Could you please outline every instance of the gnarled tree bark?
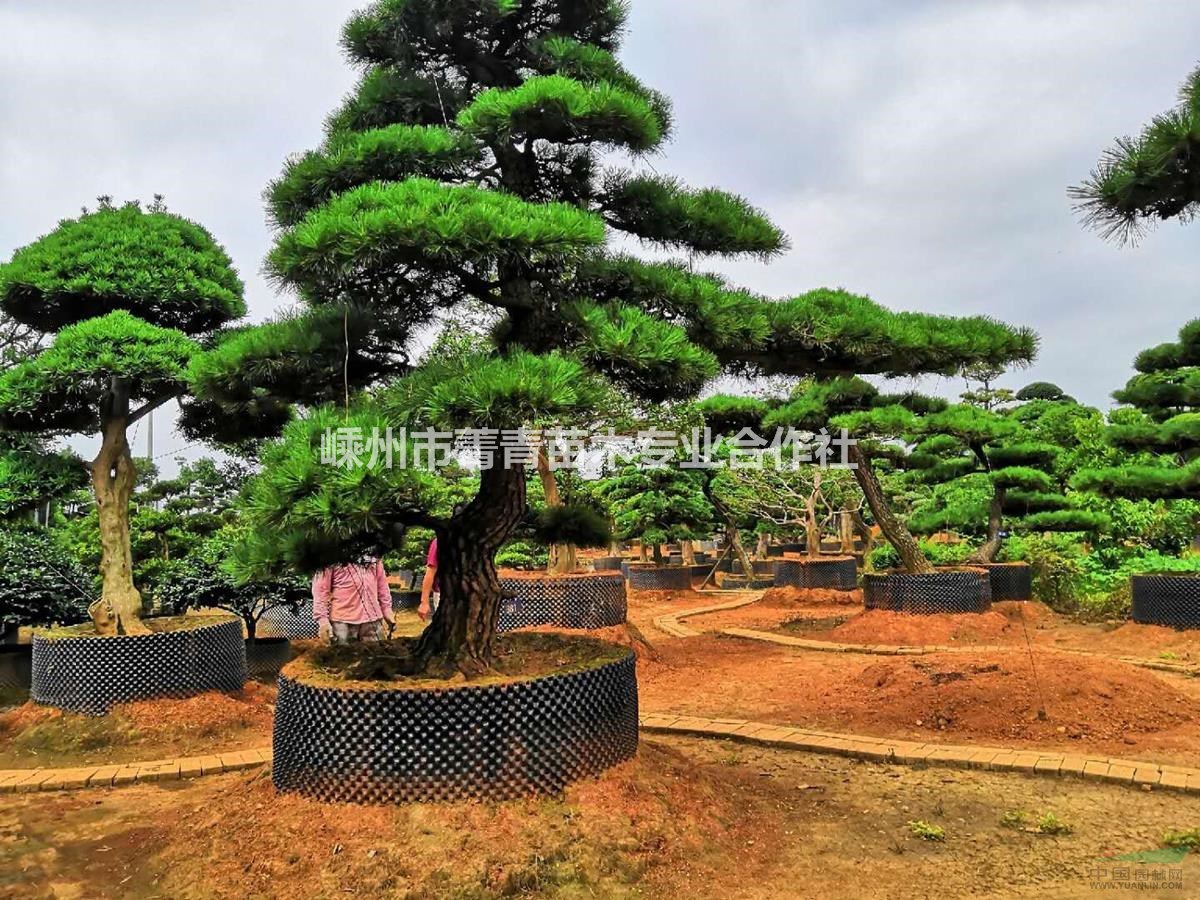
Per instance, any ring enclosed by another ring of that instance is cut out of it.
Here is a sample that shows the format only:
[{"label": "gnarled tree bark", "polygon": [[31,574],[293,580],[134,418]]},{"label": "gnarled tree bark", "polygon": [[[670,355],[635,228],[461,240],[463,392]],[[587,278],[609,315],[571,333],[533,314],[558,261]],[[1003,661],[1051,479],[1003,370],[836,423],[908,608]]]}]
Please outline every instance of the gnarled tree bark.
[{"label": "gnarled tree bark", "polygon": [[459,670],[469,677],[484,673],[491,669],[494,661],[494,639],[502,597],[494,559],[496,553],[518,527],[526,507],[525,473],[521,468],[497,465],[482,472],[479,492],[463,511],[437,530],[439,606],[417,645],[415,656],[420,669]]},{"label": "gnarled tree bark", "polygon": [[848,460],[853,465],[856,479],[875,520],[884,536],[896,550],[906,571],[915,574],[931,573],[935,570],[924,555],[912,534],[892,511],[886,500],[881,486],[868,457],[862,451],[856,442],[848,447]]},{"label": "gnarled tree bark", "polygon": [[142,599],[133,582],[129,519],[129,507],[136,476],[126,433],[130,416],[130,385],[128,379],[113,377],[100,405],[101,447],[91,466],[91,481],[97,505],[101,554],[102,594],[88,609],[98,633],[103,635],[148,633],[149,629],[141,621]]}]

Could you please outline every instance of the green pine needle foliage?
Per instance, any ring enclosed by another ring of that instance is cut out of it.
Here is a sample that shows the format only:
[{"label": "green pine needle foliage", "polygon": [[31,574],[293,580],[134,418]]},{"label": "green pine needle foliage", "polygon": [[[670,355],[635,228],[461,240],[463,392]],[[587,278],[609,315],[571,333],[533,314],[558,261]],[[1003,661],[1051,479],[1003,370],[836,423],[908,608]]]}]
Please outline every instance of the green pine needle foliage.
[{"label": "green pine needle foliage", "polygon": [[1181,88],[1177,106],[1153,118],[1136,138],[1118,138],[1083,183],[1070,189],[1086,225],[1096,229],[1103,237],[1120,243],[1133,242],[1160,221],[1174,218],[1182,222],[1191,221],[1200,209],[1200,172],[1196,153],[1197,137],[1200,133],[1200,68],[1190,75]]},{"label": "green pine needle foliage", "polygon": [[180,331],[152,325],[122,310],[100,317],[86,320],[59,330],[52,344],[38,355],[0,374],[0,426],[14,430],[43,433],[93,431],[98,429],[98,402],[113,376],[129,379],[132,400],[148,400],[180,394],[186,384],[186,373],[192,357],[200,351],[200,345]]},{"label": "green pine needle foliage", "polygon": [[539,512],[534,530],[535,539],[543,545],[568,544],[576,547],[595,548],[607,547],[612,542],[612,528],[606,516],[592,507],[580,504],[567,504],[546,507]]},{"label": "green pine needle foliage", "polygon": [[399,181],[412,177],[424,177],[453,182],[461,179],[468,163],[478,162],[481,154],[477,144],[465,135],[435,126],[392,125],[387,127],[358,132],[333,134],[321,151],[309,152],[289,160],[282,175],[269,186],[266,193],[268,208],[274,223],[281,228],[296,225],[309,212],[341,192],[371,181]]},{"label": "green pine needle foliage", "polygon": [[48,332],[120,309],[151,323],[197,335],[245,314],[243,286],[227,254],[201,225],[158,209],[144,210],[132,203],[117,207],[105,203],[99,210],[60,223],[55,230],[15,252],[10,261],[0,266],[0,307],[15,320]]},{"label": "green pine needle foliage", "polygon": [[410,72],[402,72],[390,67],[382,67],[369,70],[339,108],[329,115],[325,123],[326,134],[332,137],[342,133],[385,128],[396,124],[411,125],[444,126],[452,122],[457,112],[465,102],[465,97],[452,86],[437,79]]},{"label": "green pine needle foliage", "polygon": [[1135,362],[1138,373],[1131,378],[1124,389],[1114,392],[1115,399],[1130,406],[1112,412],[1107,437],[1113,446],[1136,456],[1127,464],[1117,467],[1094,467],[1080,472],[1073,481],[1077,488],[1106,496],[1133,499],[1190,499],[1196,496],[1200,458],[1200,318],[1181,327],[1178,341],[1157,346],[1139,354]]},{"label": "green pine needle foliage", "polygon": [[767,259],[784,252],[788,247],[787,237],[763,215],[740,196],[716,189],[691,190],[674,178],[613,173],[606,182],[604,202],[607,221],[616,228],[653,243],[693,250],[700,253],[732,256],[749,255]]},{"label": "green pine needle foliage", "polygon": [[697,409],[703,417],[705,424],[714,435],[733,435],[747,428],[760,432],[765,418],[773,407],[768,402],[754,397],[730,395],[713,395],[695,404]]},{"label": "green pine needle foliage", "polygon": [[574,308],[581,337],[576,353],[595,371],[609,376],[632,390],[640,397],[652,402],[687,398],[696,395],[704,384],[719,373],[719,364],[712,353],[690,342],[684,329],[630,306],[611,304],[604,307],[581,300]]},{"label": "green pine needle foliage", "polygon": [[682,469],[674,465],[646,467],[630,465],[623,468],[615,475],[602,481],[597,493],[608,505],[614,518],[616,536],[623,540],[636,539],[655,545],[671,541],[700,539],[712,532],[715,522],[715,513],[703,490],[703,476],[698,470]]},{"label": "green pine needle foliage", "polygon": [[374,266],[422,263],[436,266],[438,261],[469,260],[481,263],[496,259],[530,259],[568,256],[603,243],[605,232],[600,218],[562,203],[532,204],[506,194],[465,186],[448,186],[426,179],[413,179],[395,183],[372,183],[349,190],[307,215],[299,225],[282,235],[267,259],[270,273],[280,280],[311,291],[315,295],[328,294],[354,275],[360,262],[367,257]]},{"label": "green pine needle foliage", "polygon": [[393,422],[411,427],[516,429],[534,422],[573,421],[589,414],[608,397],[606,387],[576,359],[555,353],[543,355],[515,352],[503,357],[471,356],[426,364],[407,378],[399,380],[379,395],[378,400]]},{"label": "green pine needle foliage", "polygon": [[597,257],[588,258],[577,270],[577,284],[580,295],[602,300],[621,300],[685,326],[692,338],[725,359],[736,358],[738,354],[764,347],[772,332],[766,308],[768,301],[748,291],[732,288],[719,276],[697,274],[678,264],[645,262],[628,256]]},{"label": "green pine needle foliage", "polygon": [[606,82],[586,84],[561,75],[529,77],[519,87],[508,89],[493,88],[478,95],[457,117],[458,124],[464,131],[486,142],[518,140],[547,140],[558,143],[582,142],[624,147],[635,152],[650,151],[661,143],[663,132],[658,116],[643,98]]},{"label": "green pine needle foliage", "polygon": [[1037,338],[1031,330],[1011,327],[985,317],[958,318],[887,310],[865,297],[839,289],[818,289],[787,301],[766,306],[774,333],[761,364],[769,374],[809,374],[821,370],[844,371],[893,376],[918,372],[954,374],[966,364],[981,361],[1011,363],[1031,360],[1037,352]]},{"label": "green pine needle foliage", "polygon": [[248,527],[248,543],[231,566],[238,581],[270,578],[291,568],[304,574],[369,553],[379,555],[400,546],[406,527],[427,523],[429,513],[445,503],[445,484],[433,473],[411,465],[399,465],[399,449],[390,460],[382,450],[372,456],[368,448],[347,466],[321,460],[321,445],[327,434],[347,428],[369,440],[375,436],[385,439],[392,422],[375,409],[359,408],[348,411],[324,406],[287,425],[280,441],[268,445],[262,456],[262,471],[246,486],[243,516]]}]

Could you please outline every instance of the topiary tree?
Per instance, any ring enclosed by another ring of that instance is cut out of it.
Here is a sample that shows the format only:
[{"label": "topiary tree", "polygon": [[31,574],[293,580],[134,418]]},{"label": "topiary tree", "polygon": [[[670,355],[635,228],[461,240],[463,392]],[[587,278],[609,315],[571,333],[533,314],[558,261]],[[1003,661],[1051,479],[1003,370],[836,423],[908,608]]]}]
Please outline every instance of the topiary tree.
[{"label": "topiary tree", "polygon": [[62,223],[52,232],[18,251],[0,269],[0,307],[15,320],[55,334],[51,343],[31,358],[0,373],[0,428],[45,436],[84,434],[100,436],[100,449],[89,467],[99,518],[103,591],[91,614],[100,634],[143,632],[140,595],[132,578],[128,506],[136,477],[126,430],[155,409],[187,392],[187,365],[202,350],[199,342],[244,313],[243,287],[226,253],[201,226],[166,211],[159,200],[146,211],[134,203],[116,207],[103,197],[99,209]]},{"label": "topiary tree", "polygon": [[912,531],[929,534],[944,530],[979,533],[981,523],[986,523],[981,546],[968,558],[972,562],[994,562],[1000,551],[1006,526],[1023,530],[1065,532],[1098,530],[1107,523],[1101,514],[1077,508],[1065,494],[1065,486],[1055,476],[1060,448],[1040,439],[1016,417],[1016,410],[1000,413],[960,403],[915,419],[909,439],[917,441],[914,449],[901,463],[926,484],[977,482],[981,493],[943,494],[916,511],[909,521]]},{"label": "topiary tree", "polygon": [[1022,402],[1038,400],[1049,401],[1060,401],[1072,403],[1076,402],[1063,391],[1059,386],[1048,382],[1038,381],[1026,385],[1016,392],[1015,399]]},{"label": "topiary tree", "polygon": [[914,426],[916,413],[934,412],[946,408],[945,401],[916,394],[882,395],[874,385],[858,377],[839,377],[830,379],[810,381],[800,385],[789,400],[766,417],[764,425],[769,428],[789,427],[814,432],[822,430],[844,430],[849,439],[845,455],[875,522],[884,536],[895,549],[905,570],[915,573],[931,572],[933,568],[904,522],[893,511],[872,461],[902,459],[906,452],[903,438]]},{"label": "topiary tree", "polygon": [[1087,180],[1069,190],[1087,225],[1099,231],[1104,238],[1124,243],[1134,241],[1159,221],[1176,218],[1184,222],[1192,220],[1200,206],[1200,162],[1195,151],[1196,135],[1200,133],[1200,69],[1196,69],[1180,87],[1178,106],[1155,117],[1136,138],[1122,137],[1103,156]]},{"label": "topiary tree", "polygon": [[71,493],[87,483],[87,471],[82,461],[69,451],[49,452],[39,440],[27,435],[0,432],[0,518],[12,518],[28,514],[37,507]]},{"label": "topiary tree", "polygon": [[1200,492],[1200,318],[1182,327],[1178,341],[1147,349],[1137,356],[1134,366],[1137,371],[1122,390],[1114,392],[1114,399],[1128,407],[1115,411],[1106,438],[1118,448],[1137,455],[1129,464],[1118,467],[1084,469],[1075,477],[1075,487],[1114,498],[1176,500],[1195,499]]},{"label": "topiary tree", "polygon": [[653,560],[663,562],[662,544],[669,542],[689,542],[707,537],[714,529],[714,511],[703,491],[703,477],[698,470],[680,468],[676,465],[649,466],[642,464],[629,464],[597,487],[597,494],[608,503],[615,522],[615,535],[622,540],[637,539],[651,547]]},{"label": "topiary tree", "polygon": [[[426,326],[458,316],[466,303],[481,304],[496,315],[486,350],[465,362],[427,360],[378,397],[378,424],[505,429],[586,419],[602,393],[595,378],[615,383],[645,406],[690,397],[723,369],[769,375],[852,371],[892,374],[953,370],[975,361],[1002,363],[1032,355],[1032,336],[985,319],[960,320],[889,311],[843,290],[820,290],[775,303],[693,270],[690,262],[644,262],[617,251],[609,237],[621,232],[668,252],[768,259],[788,246],[780,229],[740,197],[713,189],[691,189],[672,178],[611,166],[621,152],[637,158],[661,146],[671,129],[669,103],[626,71],[615,57],[627,10],[611,0],[381,0],[349,20],[342,44],[364,77],[329,120],[323,146],[290,160],[266,197],[279,234],[266,266],[275,279],[300,295],[300,315],[234,335],[193,366],[193,385],[234,435],[277,434],[293,402],[309,408],[335,399],[362,421],[371,420],[351,395],[411,369],[413,335]],[[306,472],[306,483],[269,467],[250,510],[263,545],[254,556],[312,566],[320,557],[362,546],[389,548],[407,525],[426,525],[438,533],[442,604],[414,651],[414,669],[438,663],[472,673],[489,668],[501,594],[492,560],[524,518],[526,479],[519,466],[484,469],[478,494],[458,516],[432,512],[421,478],[386,475],[368,467],[355,482],[297,459],[320,446],[309,426],[291,429],[276,462]],[[323,412],[311,421],[334,422],[339,417]]]}]

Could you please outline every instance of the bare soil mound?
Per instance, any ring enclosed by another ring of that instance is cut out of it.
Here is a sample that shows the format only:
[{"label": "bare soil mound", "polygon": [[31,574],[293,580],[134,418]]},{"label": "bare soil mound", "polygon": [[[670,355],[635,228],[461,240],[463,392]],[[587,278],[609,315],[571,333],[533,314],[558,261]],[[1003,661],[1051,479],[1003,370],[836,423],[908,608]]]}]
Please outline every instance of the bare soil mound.
[{"label": "bare soil mound", "polygon": [[994,609],[983,613],[923,615],[876,610],[868,610],[827,631],[827,639],[836,642],[909,646],[965,644],[998,644],[1020,636],[1020,625]]},{"label": "bare soil mound", "polygon": [[146,760],[201,754],[215,750],[233,750],[270,744],[276,688],[249,681],[241,692],[228,693],[210,692],[184,699],[164,698],[114,706],[108,716],[92,717],[28,703],[0,715],[0,767],[65,766]]},{"label": "bare soil mound", "polygon": [[730,767],[700,766],[676,750],[644,741],[637,758],[593,780],[569,787],[560,800],[535,799],[502,804],[436,804],[372,807],[323,804],[293,795],[278,794],[266,778],[224,783],[209,801],[181,808],[163,838],[165,879],[159,889],[174,897],[203,882],[215,897],[339,895],[350,885],[361,896],[431,897],[554,896],[626,896],[647,890],[652,896],[675,895],[674,885],[702,883],[717,896],[733,889],[731,870],[736,862],[740,878],[762,876],[779,849],[780,817],[756,773]]},{"label": "bare soil mound", "polygon": [[781,608],[812,606],[840,605],[850,607],[862,607],[862,591],[842,591],[823,588],[802,588],[785,586],[772,588],[766,591],[761,602],[763,606],[777,606]]},{"label": "bare soil mound", "polygon": [[1195,703],[1189,696],[1152,673],[1120,662],[1035,652],[1032,666],[1028,654],[1014,650],[1006,653],[931,656],[915,658],[886,658],[868,665],[824,698],[846,721],[893,729],[913,728],[960,733],[965,743],[1014,738],[1051,741],[1063,738],[1106,742],[1164,731],[1198,719]]}]

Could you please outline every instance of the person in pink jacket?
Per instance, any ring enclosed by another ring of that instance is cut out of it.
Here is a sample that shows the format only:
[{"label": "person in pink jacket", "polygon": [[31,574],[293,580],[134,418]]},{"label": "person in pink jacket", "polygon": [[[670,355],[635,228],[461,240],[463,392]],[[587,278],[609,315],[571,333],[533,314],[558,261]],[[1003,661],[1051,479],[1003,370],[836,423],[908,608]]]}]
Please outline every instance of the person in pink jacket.
[{"label": "person in pink jacket", "polygon": [[315,574],[312,584],[313,613],[321,638],[336,643],[379,640],[382,621],[394,624],[391,595],[382,561],[375,559],[329,567]]}]

